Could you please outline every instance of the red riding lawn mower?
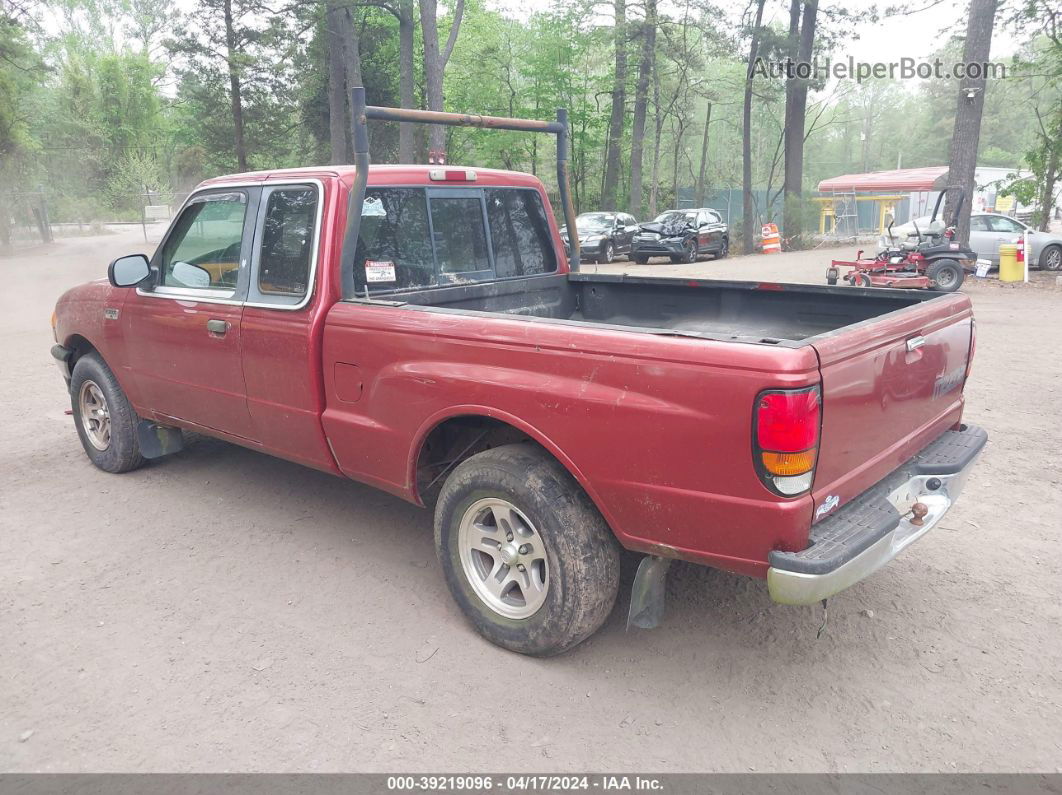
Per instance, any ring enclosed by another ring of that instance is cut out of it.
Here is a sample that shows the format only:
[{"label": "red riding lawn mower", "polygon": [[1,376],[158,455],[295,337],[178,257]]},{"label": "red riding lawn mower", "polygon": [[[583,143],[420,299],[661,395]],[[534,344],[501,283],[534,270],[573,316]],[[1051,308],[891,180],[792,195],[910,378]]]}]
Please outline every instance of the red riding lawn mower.
[{"label": "red riding lawn mower", "polygon": [[[915,235],[897,245],[892,234],[892,221],[888,228],[890,245],[872,258],[863,258],[863,251],[859,250],[855,261],[833,260],[827,271],[827,283],[835,286],[840,278],[853,286],[933,289],[944,292],[953,292],[961,286],[967,269],[976,268],[977,255],[973,250],[955,240],[955,227],[936,220],[941,204],[948,191],[956,189],[959,193],[954,218],[958,217],[966,193],[961,187],[953,186],[940,191],[928,228],[924,232],[914,223]],[[840,267],[851,268],[849,272],[840,277]]]}]

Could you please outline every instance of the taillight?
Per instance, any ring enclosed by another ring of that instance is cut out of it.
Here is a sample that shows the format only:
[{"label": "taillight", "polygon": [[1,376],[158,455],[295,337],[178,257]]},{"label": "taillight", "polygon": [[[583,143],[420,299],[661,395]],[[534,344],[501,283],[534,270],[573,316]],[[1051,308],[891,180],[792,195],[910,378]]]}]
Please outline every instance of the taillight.
[{"label": "taillight", "polygon": [[817,386],[796,390],[771,390],[760,393],[756,399],[753,420],[753,451],[759,476],[768,488],[782,496],[795,496],[811,490],[818,449],[821,420],[821,389]]}]

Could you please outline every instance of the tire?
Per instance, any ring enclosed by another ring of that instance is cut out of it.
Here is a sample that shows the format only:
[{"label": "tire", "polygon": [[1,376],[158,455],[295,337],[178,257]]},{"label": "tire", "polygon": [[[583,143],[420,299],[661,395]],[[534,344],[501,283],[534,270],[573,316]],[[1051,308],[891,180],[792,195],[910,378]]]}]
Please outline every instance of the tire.
[{"label": "tire", "polygon": [[[508,650],[535,656],[550,656],[566,651],[593,634],[609,616],[617,596],[620,567],[619,546],[601,515],[569,473],[542,449],[529,442],[498,447],[476,455],[461,463],[444,483],[435,510],[435,539],[437,552],[451,594],[469,621],[487,640]],[[503,577],[501,588],[489,584],[493,573]],[[517,569],[526,564],[509,584],[514,560]]]},{"label": "tire", "polygon": [[601,256],[598,261],[603,264],[609,264],[614,261],[615,253],[613,244],[610,241],[606,243],[604,248],[603,248]]},{"label": "tire", "polygon": [[643,265],[647,264],[649,259],[647,256],[637,255],[632,255],[632,259],[636,264]]},{"label": "tire", "polygon": [[719,260],[725,259],[729,253],[729,241],[727,237],[723,237],[721,243],[721,247],[718,253],[717,252],[714,259]]},{"label": "tire", "polygon": [[684,247],[682,255],[671,255],[670,259],[672,263],[692,264],[697,261],[698,251],[698,247],[695,240],[690,240]]},{"label": "tire", "polygon": [[1062,246],[1056,245],[1052,245],[1045,248],[1041,253],[1039,260],[1040,268],[1045,270],[1056,271],[1062,269]]},{"label": "tire", "polygon": [[140,452],[137,431],[138,418],[112,372],[96,352],[79,357],[73,369],[70,386],[72,410],[76,429],[86,454],[96,467],[110,473],[124,473],[140,467],[145,461]]},{"label": "tire", "polygon": [[826,280],[828,285],[833,286],[837,284],[839,276],[839,270],[835,267],[830,267],[827,271],[827,275]]},{"label": "tire", "polygon": [[963,268],[957,261],[950,259],[941,259],[933,262],[926,268],[926,276],[934,282],[936,290],[940,292],[953,292],[959,289],[964,279],[965,274]]},{"label": "tire", "polygon": [[865,273],[858,273],[853,275],[851,283],[854,286],[869,288],[873,286],[870,275]]}]

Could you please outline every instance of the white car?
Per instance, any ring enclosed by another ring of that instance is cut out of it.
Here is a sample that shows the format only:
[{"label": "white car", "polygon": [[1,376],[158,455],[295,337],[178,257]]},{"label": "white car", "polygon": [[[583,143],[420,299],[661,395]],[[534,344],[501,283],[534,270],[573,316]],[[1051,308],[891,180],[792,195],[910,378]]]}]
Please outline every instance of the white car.
[{"label": "white car", "polygon": [[[1017,242],[1028,229],[1031,253],[1028,253],[1030,266],[1055,271],[1062,269],[1062,235],[1038,231],[1014,218],[996,213],[973,213],[971,217],[970,246],[977,254],[979,259],[986,259],[999,266],[999,244]],[[925,216],[892,228],[893,239],[899,244],[910,236],[916,236],[915,224],[924,235],[929,226],[931,217]],[[884,249],[889,243],[888,232],[879,238],[879,249]]]}]

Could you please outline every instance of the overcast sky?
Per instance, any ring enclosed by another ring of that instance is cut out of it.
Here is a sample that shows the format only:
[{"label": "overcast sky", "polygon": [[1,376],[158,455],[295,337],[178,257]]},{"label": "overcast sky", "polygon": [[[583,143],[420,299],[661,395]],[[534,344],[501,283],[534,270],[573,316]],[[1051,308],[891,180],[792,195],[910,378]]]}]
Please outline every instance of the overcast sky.
[{"label": "overcast sky", "polygon": [[[889,18],[878,23],[858,25],[853,37],[842,45],[833,58],[847,58],[850,54],[858,63],[897,62],[903,57],[928,60],[933,52],[954,33],[964,33],[968,15],[966,2],[950,0],[938,1],[936,5],[930,0],[820,0],[820,7],[842,3],[853,12],[868,9],[876,5],[880,8],[906,3],[912,7],[925,9],[918,12]],[[515,17],[524,17],[536,11],[546,10],[553,5],[553,0],[492,0],[492,5]],[[1017,48],[1017,40],[996,21],[991,56],[992,60],[1007,60]],[[773,0],[766,6],[764,23],[788,27],[788,3]],[[742,0],[715,0],[738,17],[744,7],[736,4]],[[611,24],[610,4],[604,0],[600,5],[603,24]],[[660,7],[675,13],[680,4],[674,0],[661,0]]]}]

